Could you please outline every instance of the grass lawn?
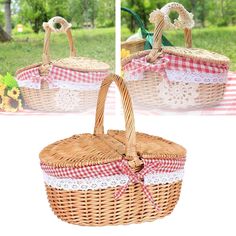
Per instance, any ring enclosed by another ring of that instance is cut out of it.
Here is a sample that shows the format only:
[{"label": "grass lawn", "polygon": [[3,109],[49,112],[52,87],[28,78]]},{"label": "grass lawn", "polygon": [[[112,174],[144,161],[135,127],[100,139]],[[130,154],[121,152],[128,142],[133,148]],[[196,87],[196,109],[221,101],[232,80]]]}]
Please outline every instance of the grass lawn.
[{"label": "grass lawn", "polygon": [[[236,28],[235,26],[233,27],[225,27],[211,28],[197,29],[193,29],[193,47],[202,48],[217,52],[225,55],[229,57],[231,61],[230,70],[235,71],[236,71]],[[182,46],[184,45],[183,38],[183,33],[179,30],[177,31],[170,31],[165,32],[165,36],[175,45]],[[131,34],[127,28],[122,28],[122,40],[124,40],[131,35]]]},{"label": "grass lawn", "polygon": [[[41,61],[41,57],[42,53],[44,33],[42,32],[38,34],[20,34],[13,35],[14,41],[7,43],[0,43],[0,74],[5,74],[6,72],[15,73],[16,69]],[[72,32],[76,47],[78,56],[91,57],[108,63],[113,71],[115,66],[115,28],[103,28],[105,29],[81,30],[74,30]],[[66,36],[65,34],[51,34],[51,42],[50,46],[51,58],[59,58],[68,57],[69,53],[69,48]]]}]

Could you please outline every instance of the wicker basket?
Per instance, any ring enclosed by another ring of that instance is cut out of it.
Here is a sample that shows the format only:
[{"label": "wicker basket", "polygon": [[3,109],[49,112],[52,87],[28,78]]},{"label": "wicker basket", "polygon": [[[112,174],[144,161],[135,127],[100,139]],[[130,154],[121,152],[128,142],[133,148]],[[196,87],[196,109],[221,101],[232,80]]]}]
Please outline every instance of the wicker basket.
[{"label": "wicker basket", "polygon": [[[48,23],[44,23],[45,35],[43,52],[42,63],[31,65],[16,72],[17,81],[21,89],[22,94],[27,107],[28,108],[40,111],[53,112],[82,112],[95,107],[99,88],[102,80],[108,75],[109,66],[105,63],[92,59],[80,57],[76,57],[76,52],[74,45],[70,28],[72,26],[66,20],[60,17],[53,17]],[[51,32],[66,32],[70,48],[70,57],[62,59],[51,61],[49,54],[49,45]],[[61,28],[56,30],[55,24],[60,24]]]},{"label": "wicker basket", "polygon": [[125,50],[126,51],[130,53],[128,54],[133,54],[137,52],[145,50],[144,49],[145,39],[134,39],[136,40],[129,41],[125,41],[121,43],[121,50]]},{"label": "wicker basket", "polygon": [[121,50],[124,50],[130,54],[133,54],[137,52],[142,51],[144,50],[145,42],[146,41],[145,38],[148,33],[147,30],[146,30],[142,20],[141,19],[138,14],[131,10],[127,8],[122,7],[121,10],[130,14],[133,18],[138,26],[140,27],[142,38],[139,38],[128,41],[121,42]]},{"label": "wicker basket", "polygon": [[[154,45],[152,50],[142,51],[122,60],[122,67],[129,90],[134,102],[134,106],[141,108],[150,109],[162,108],[171,109],[194,109],[203,107],[216,105],[222,100],[224,93],[229,65],[229,59],[222,55],[202,49],[192,48],[192,43],[191,28],[194,26],[193,15],[186,10],[181,4],[175,3],[169,3],[160,10],[156,10],[150,14],[150,22],[155,23],[154,38]],[[178,28],[184,29],[185,40],[186,48],[178,47],[163,47],[161,44],[161,37],[164,29],[176,29]],[[180,17],[172,23],[169,17],[170,11],[177,11]]]},{"label": "wicker basket", "polygon": [[[54,213],[61,219],[69,223],[90,226],[96,226],[139,223],[146,221],[152,221],[170,214],[174,208],[179,198],[182,182],[186,151],[183,147],[172,142],[159,137],[149,135],[135,132],[134,119],[131,100],[123,79],[115,75],[109,75],[102,83],[98,99],[95,124],[94,134],[87,134],[75,135],[69,138],[53,143],[41,151],[40,156],[41,165],[44,175],[44,179],[49,202]],[[103,127],[104,109],[107,92],[110,84],[114,81],[118,87],[122,97],[124,111],[125,115],[126,131],[109,130],[105,135]]]}]

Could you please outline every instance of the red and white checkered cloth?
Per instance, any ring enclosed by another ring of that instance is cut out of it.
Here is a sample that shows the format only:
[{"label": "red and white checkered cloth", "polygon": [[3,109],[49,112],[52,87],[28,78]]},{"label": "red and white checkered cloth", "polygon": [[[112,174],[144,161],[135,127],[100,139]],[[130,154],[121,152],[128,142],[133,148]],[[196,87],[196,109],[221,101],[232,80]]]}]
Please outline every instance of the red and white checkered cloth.
[{"label": "red and white checkered cloth", "polygon": [[128,161],[122,160],[120,163],[120,168],[125,175],[129,176],[129,180],[127,184],[123,186],[122,186],[116,191],[115,192],[115,198],[116,200],[119,199],[126,190],[128,187],[130,183],[137,183],[141,184],[142,188],[142,190],[157,212],[161,210],[154,200],[151,193],[150,192],[144,182],[144,179],[145,175],[146,175],[153,172],[158,172],[160,167],[162,166],[162,163],[159,163],[159,164],[155,162],[149,163],[148,165],[144,165],[144,167],[141,171],[137,172],[134,172],[130,167],[127,162]]},{"label": "red and white checkered cloth", "polygon": [[[121,168],[121,162],[124,160],[118,160],[120,161],[116,161],[105,164],[95,165],[88,166],[75,168],[65,167],[54,167],[46,165],[43,163],[41,163],[41,167],[44,172],[49,175],[52,176],[59,178],[66,178],[79,179],[88,178],[105,177],[115,175],[123,174],[123,172]],[[158,169],[159,174],[160,173],[173,172],[184,168],[185,160],[185,158],[184,158],[176,160],[174,159],[144,159],[144,167],[142,171],[146,172],[146,168],[148,168],[152,167],[151,169],[153,170]]]},{"label": "red and white checkered cloth", "polygon": [[202,62],[204,63],[197,62],[190,58],[180,57],[173,55],[169,54],[165,54],[158,62],[159,63],[151,64],[153,63],[148,63],[145,56],[141,58],[135,59],[133,59],[130,63],[126,64],[123,68],[124,71],[128,71],[132,74],[140,73],[145,71],[162,72],[162,70],[166,69],[171,70],[180,70],[196,72],[207,73],[215,74],[216,73],[227,73],[229,65],[225,64],[218,64],[208,63]]},{"label": "red and white checkered cloth", "polygon": [[89,84],[101,82],[104,78],[104,77],[108,75],[109,71],[99,72],[82,72],[69,69],[62,68],[54,66],[52,66],[49,71],[49,74],[46,76],[40,76],[39,69],[39,67],[32,68],[24,71],[18,74],[16,78],[19,83],[22,81],[29,81],[34,84],[35,84],[35,87],[40,88],[41,81],[46,81],[51,85],[50,87],[54,88],[55,86],[53,83],[54,80],[67,82],[80,83],[89,83]]}]

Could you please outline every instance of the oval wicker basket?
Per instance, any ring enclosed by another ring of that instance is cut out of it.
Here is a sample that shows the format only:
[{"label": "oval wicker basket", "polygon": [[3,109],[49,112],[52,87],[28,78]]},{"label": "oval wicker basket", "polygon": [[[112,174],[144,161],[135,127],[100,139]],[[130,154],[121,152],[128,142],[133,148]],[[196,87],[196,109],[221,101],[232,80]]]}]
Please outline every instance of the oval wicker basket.
[{"label": "oval wicker basket", "polygon": [[142,38],[139,38],[128,41],[121,42],[121,50],[124,50],[130,54],[133,54],[140,51],[143,51],[144,49],[146,39],[145,38],[148,33],[144,26],[143,22],[137,13],[136,13],[130,9],[122,7],[121,6],[121,10],[125,12],[128,12],[133,18],[138,26],[140,27]]},{"label": "oval wicker basket", "polygon": [[[61,219],[69,223],[90,226],[96,226],[139,223],[146,221],[152,221],[170,214],[174,208],[179,198],[181,187],[186,153],[185,149],[181,146],[172,142],[159,137],[135,132],[134,118],[131,101],[128,91],[122,78],[115,75],[109,75],[102,83],[99,94],[97,105],[94,134],[86,134],[76,135],[54,143],[44,148],[40,154],[41,167],[43,171],[45,184],[49,202],[54,213]],[[104,109],[107,92],[110,84],[114,81],[118,87],[122,97],[124,112],[126,131],[110,130],[105,135],[103,126],[104,114]]]},{"label": "oval wicker basket", "polygon": [[[95,107],[99,88],[102,80],[108,75],[109,65],[94,59],[80,57],[76,57],[76,51],[74,45],[70,28],[72,26],[66,20],[61,17],[54,17],[47,23],[42,24],[45,30],[44,46],[43,49],[42,63],[31,65],[22,69],[19,69],[16,73],[17,80],[20,87],[27,108],[40,111],[53,112],[82,112]],[[51,61],[49,53],[49,45],[51,32],[66,32],[70,49],[70,57]],[[55,28],[56,24],[60,24],[61,28],[59,29]]]},{"label": "oval wicker basket", "polygon": [[[203,107],[216,105],[222,100],[224,93],[229,65],[229,59],[222,55],[202,49],[192,48],[192,39],[191,28],[194,26],[193,15],[186,10],[181,4],[175,3],[168,3],[161,10],[157,9],[150,14],[150,21],[155,24],[153,49],[134,54],[122,60],[122,69],[124,72],[124,76],[135,106],[142,109],[156,109],[160,108],[177,110],[202,108]],[[185,42],[186,48],[179,47],[161,46],[161,40],[163,29],[177,29],[180,28],[184,30]],[[170,11],[177,11],[180,17],[172,23],[169,17]]]}]

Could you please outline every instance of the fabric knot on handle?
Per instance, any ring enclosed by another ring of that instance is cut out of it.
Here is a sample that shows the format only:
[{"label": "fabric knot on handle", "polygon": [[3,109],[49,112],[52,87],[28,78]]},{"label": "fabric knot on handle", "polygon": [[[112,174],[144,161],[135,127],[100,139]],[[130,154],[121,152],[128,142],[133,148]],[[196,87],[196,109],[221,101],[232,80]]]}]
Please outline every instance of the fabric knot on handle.
[{"label": "fabric knot on handle", "polygon": [[141,184],[142,190],[146,196],[148,200],[156,210],[156,211],[160,211],[161,210],[157,204],[155,202],[150,192],[144,182],[144,178],[146,174],[154,172],[158,170],[160,166],[160,163],[159,165],[153,164],[148,165],[144,165],[144,167],[141,171],[137,172],[134,172],[131,168],[126,160],[122,160],[120,164],[120,170],[121,170],[123,174],[127,175],[129,178],[129,180],[126,185],[123,186],[118,189],[115,193],[115,199],[118,200],[127,189],[130,182],[131,183],[137,183]]},{"label": "fabric knot on handle", "polygon": [[161,76],[165,79],[168,80],[165,69],[166,69],[169,63],[169,59],[168,58],[160,57],[159,58],[155,63],[152,63],[148,62],[147,57],[148,56],[137,59],[132,59],[132,61],[124,67],[124,71],[129,71],[130,75],[134,76],[137,74],[138,74],[142,73],[146,71],[155,72]]},{"label": "fabric knot on handle", "polygon": [[48,83],[50,87],[51,83],[52,85],[53,78],[49,75],[43,75],[45,76],[40,75],[40,73],[38,69],[33,71],[32,70],[31,77],[31,82],[36,85],[37,85],[38,88],[42,87],[41,86],[41,82],[44,81]]}]

